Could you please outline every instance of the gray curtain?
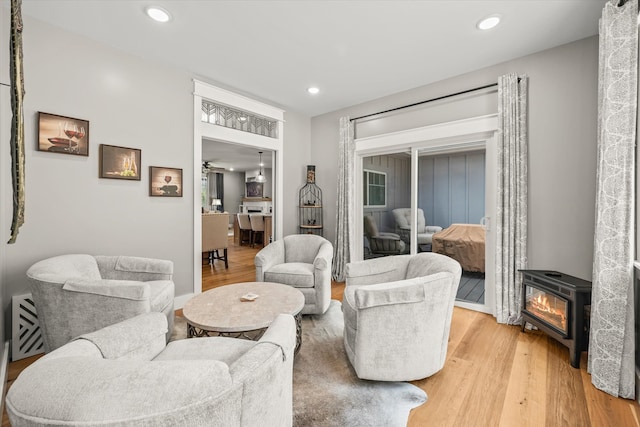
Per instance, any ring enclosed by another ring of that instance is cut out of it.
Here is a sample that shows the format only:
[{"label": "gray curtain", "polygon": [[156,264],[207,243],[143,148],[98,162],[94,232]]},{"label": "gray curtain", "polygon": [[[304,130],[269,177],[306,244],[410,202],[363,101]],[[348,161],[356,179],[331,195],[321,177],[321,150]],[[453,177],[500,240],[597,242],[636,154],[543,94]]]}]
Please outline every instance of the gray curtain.
[{"label": "gray curtain", "polygon": [[354,125],[347,116],[340,118],[339,159],[336,212],[336,240],[334,248],[334,256],[332,270],[332,278],[337,281],[345,281],[346,264],[352,259],[354,239],[354,191],[355,187],[354,166],[355,147],[354,138]]},{"label": "gray curtain", "polygon": [[527,146],[528,142],[527,129],[527,98],[528,78],[524,76],[518,77],[515,73],[498,77],[498,130],[496,135],[498,176],[496,223],[497,234],[496,255],[496,318],[499,323],[517,324],[521,322],[521,304],[522,278],[518,270],[526,268],[527,260],[527,200],[528,178],[527,172],[528,162]]},{"label": "gray curtain", "polygon": [[599,94],[598,125],[598,150],[596,200],[596,219],[594,241],[593,281],[588,366],[592,382],[596,387],[614,396],[634,398],[635,388],[633,289],[634,227],[634,189],[637,94],[637,58],[638,40],[637,19],[638,7],[637,0],[632,0],[618,8],[618,2],[610,1],[605,5],[600,25]]}]

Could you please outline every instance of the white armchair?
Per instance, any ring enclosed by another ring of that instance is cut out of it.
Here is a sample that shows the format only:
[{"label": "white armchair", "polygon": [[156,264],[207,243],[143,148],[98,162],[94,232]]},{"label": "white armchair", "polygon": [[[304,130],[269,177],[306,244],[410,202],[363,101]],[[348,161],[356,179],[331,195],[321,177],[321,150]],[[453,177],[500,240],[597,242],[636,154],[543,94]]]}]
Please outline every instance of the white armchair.
[{"label": "white armchair", "polygon": [[[397,208],[392,211],[398,232],[404,242],[408,245],[410,244],[411,236],[411,208]],[[419,208],[417,210],[417,228],[416,232],[418,245],[431,244],[433,234],[443,230],[441,226],[427,226],[423,210]]]},{"label": "white armchair", "polygon": [[278,315],[259,342],[223,337],[210,337],[178,340],[166,344],[167,320],[160,313],[147,313],[84,335],[37,360],[23,371],[13,383],[4,402],[12,426],[52,426],[101,427],[144,426],[164,427],[183,426],[239,427],[292,425],[292,388],[293,352],[295,344],[295,321],[291,315]]},{"label": "white armchair", "polygon": [[273,282],[293,286],[303,293],[306,302],[300,314],[323,314],[328,309],[331,297],[331,273],[333,254],[333,246],[329,241],[320,236],[307,234],[285,236],[283,239],[275,241],[259,251],[254,260],[256,268],[256,282]]},{"label": "white armchair", "polygon": [[95,256],[83,254],[69,254],[55,257],[40,261],[31,266],[26,273],[29,281],[46,352],[52,351],[80,335],[95,331],[109,325],[149,312],[162,312],[167,318],[169,329],[167,340],[173,328],[174,314],[174,284],[172,280],[173,268],[173,261],[123,256]]},{"label": "white armchair", "polygon": [[344,344],[347,355],[359,378],[383,381],[410,381],[429,377],[443,368],[445,362],[454,302],[461,275],[461,268],[458,262],[443,255],[428,252],[415,255],[400,255],[349,263],[346,272],[346,286],[343,298],[344,334]]}]

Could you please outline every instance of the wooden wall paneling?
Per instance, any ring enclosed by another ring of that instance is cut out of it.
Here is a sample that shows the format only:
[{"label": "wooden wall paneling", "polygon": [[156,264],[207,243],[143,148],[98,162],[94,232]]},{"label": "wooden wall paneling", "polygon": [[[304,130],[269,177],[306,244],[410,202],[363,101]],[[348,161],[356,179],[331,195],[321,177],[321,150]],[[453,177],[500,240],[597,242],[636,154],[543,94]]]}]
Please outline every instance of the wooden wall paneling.
[{"label": "wooden wall paneling", "polygon": [[468,198],[469,210],[467,222],[473,224],[479,224],[481,220],[485,215],[485,184],[486,180],[485,173],[485,152],[470,154],[467,156],[468,178]]},{"label": "wooden wall paneling", "polygon": [[449,220],[450,224],[457,223],[467,223],[468,213],[467,182],[468,182],[467,169],[467,161],[466,156],[457,155],[450,157],[449,166],[449,199],[450,203]]},{"label": "wooden wall paneling", "polygon": [[436,157],[434,160],[434,198],[433,202],[434,210],[433,225],[438,225],[444,228],[450,225],[450,202],[449,197],[450,193],[449,188],[449,157]]}]

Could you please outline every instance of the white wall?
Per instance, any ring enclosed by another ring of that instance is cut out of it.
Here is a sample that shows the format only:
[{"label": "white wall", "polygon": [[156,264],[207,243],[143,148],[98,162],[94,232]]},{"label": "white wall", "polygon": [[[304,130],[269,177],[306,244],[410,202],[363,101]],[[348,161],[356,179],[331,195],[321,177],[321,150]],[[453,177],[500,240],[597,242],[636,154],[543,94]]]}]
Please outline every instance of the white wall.
[{"label": "white wall", "polygon": [[[311,151],[309,143],[311,136],[310,120],[308,116],[288,111],[285,115],[284,168],[284,192],[283,196],[284,216],[283,235],[298,234],[298,195],[299,191],[306,183],[306,165],[310,164],[314,164],[315,159],[311,158]],[[324,213],[333,212],[335,204],[327,208],[325,203]]]},{"label": "white wall", "polygon": [[[192,289],[192,225],[190,219],[194,189],[189,185],[193,170],[192,82],[189,75],[145,62],[35,20],[24,17],[25,122],[26,156],[26,198],[25,221],[16,243],[6,248],[7,296],[29,291],[24,271],[33,263],[44,258],[65,253],[122,254],[174,260],[177,295]],[[36,151],[37,111],[84,119],[90,122],[89,157],[84,157]],[[99,144],[108,144],[142,149],[141,181],[124,181],[98,178]],[[149,198],[149,165],[182,168],[185,186],[183,198]],[[11,212],[10,203],[2,203],[5,216]],[[2,150],[0,154],[4,163],[9,150]],[[1,229],[7,229],[9,224],[4,222]],[[70,55],[78,60],[69,61]]]},{"label": "white wall", "polygon": [[[193,75],[132,56],[25,16],[24,40],[26,145],[26,219],[16,244],[7,246],[2,260],[4,264],[2,272],[5,316],[9,315],[10,296],[29,292],[25,274],[29,266],[41,259],[65,253],[121,254],[173,260],[177,297],[193,291],[193,191],[200,193],[200,188],[192,188],[193,168]],[[89,158],[36,151],[37,111],[90,120],[90,141]],[[108,144],[142,149],[142,181],[123,181],[98,178],[98,144]],[[287,184],[301,179],[297,176],[309,159],[309,117],[288,112],[285,133],[285,150],[291,149],[285,160],[285,196],[290,197],[291,189]],[[148,169],[150,165],[182,168],[185,186],[182,198],[149,197]],[[1,236],[6,242],[11,218],[10,186],[9,171],[4,166],[10,164],[9,149],[0,150],[2,170]],[[294,207],[286,206],[284,224],[295,223],[298,214]],[[69,52],[78,60],[69,61]],[[3,30],[3,46],[8,46]]]},{"label": "white wall", "polygon": [[[311,155],[317,166],[317,180],[324,192],[325,206],[336,206],[337,145],[339,133],[338,119],[342,115],[359,116],[496,82],[498,76],[511,72],[530,76],[529,99],[529,204],[529,240],[528,251],[530,268],[554,269],[589,280],[591,278],[594,222],[597,106],[598,37],[586,39],[496,65],[426,86],[312,118],[311,125]],[[421,121],[425,124],[448,121],[496,111],[495,94],[464,97],[463,101],[436,103],[418,118],[411,112],[412,119],[402,123],[409,126]],[[325,236],[335,241],[335,213],[328,210],[325,214]],[[386,122],[369,121],[366,134],[373,134],[377,125],[379,132],[399,129]]]}]

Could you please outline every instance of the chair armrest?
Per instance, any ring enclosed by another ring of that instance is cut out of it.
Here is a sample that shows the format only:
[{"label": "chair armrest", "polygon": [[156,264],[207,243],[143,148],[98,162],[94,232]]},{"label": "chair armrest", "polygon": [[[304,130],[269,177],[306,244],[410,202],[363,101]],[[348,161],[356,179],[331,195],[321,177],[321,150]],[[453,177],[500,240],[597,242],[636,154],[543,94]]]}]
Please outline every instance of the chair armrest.
[{"label": "chair armrest", "polygon": [[383,257],[369,260],[357,261],[347,264],[346,273],[346,286],[357,285],[369,285],[400,280],[405,278],[410,255],[400,255],[391,257]]},{"label": "chair armrest", "polygon": [[168,260],[163,260],[148,258],[125,256],[95,256],[102,279],[149,281],[156,280],[171,280],[173,273],[173,262]]},{"label": "chair armrest", "polygon": [[322,243],[314,260],[313,264],[315,269],[322,270],[331,269],[332,262],[333,256],[333,248],[330,242],[327,242]]},{"label": "chair armrest", "polygon": [[429,234],[433,234],[443,230],[443,228],[439,226],[426,226],[425,228],[425,232]]},{"label": "chair armrest", "polygon": [[149,300],[150,296],[150,288],[148,283],[136,281],[114,280],[97,280],[78,278],[71,278],[66,280],[62,288],[65,291],[84,293],[124,299],[136,301],[142,301]]},{"label": "chair armrest", "polygon": [[373,236],[372,239],[376,239],[393,240],[401,240],[399,235],[395,233],[385,232],[380,232],[377,236]]},{"label": "chair armrest", "polygon": [[85,340],[94,344],[100,351],[105,359],[126,359],[151,360],[161,352],[166,347],[166,334],[168,330],[168,323],[165,315],[158,312],[149,312],[103,328],[97,331],[79,336],[76,340]]},{"label": "chair armrest", "polygon": [[292,362],[294,349],[296,340],[296,328],[295,321],[292,315],[284,314],[279,314],[261,338],[254,347],[230,365],[230,374],[235,382],[242,382],[248,377],[256,374],[256,366],[263,365],[267,356],[273,353],[275,345],[281,361],[288,361]]},{"label": "chair armrest", "polygon": [[284,240],[278,240],[269,244],[260,250],[256,255],[254,259],[254,264],[256,268],[256,281],[260,282],[264,281],[264,273],[275,265],[282,264],[285,262]]},{"label": "chair armrest", "polygon": [[426,282],[425,278],[413,278],[415,279],[402,280],[394,282],[382,283],[368,286],[358,287],[354,289],[355,305],[357,309],[363,309],[391,305],[421,302],[425,300],[424,283]]}]

